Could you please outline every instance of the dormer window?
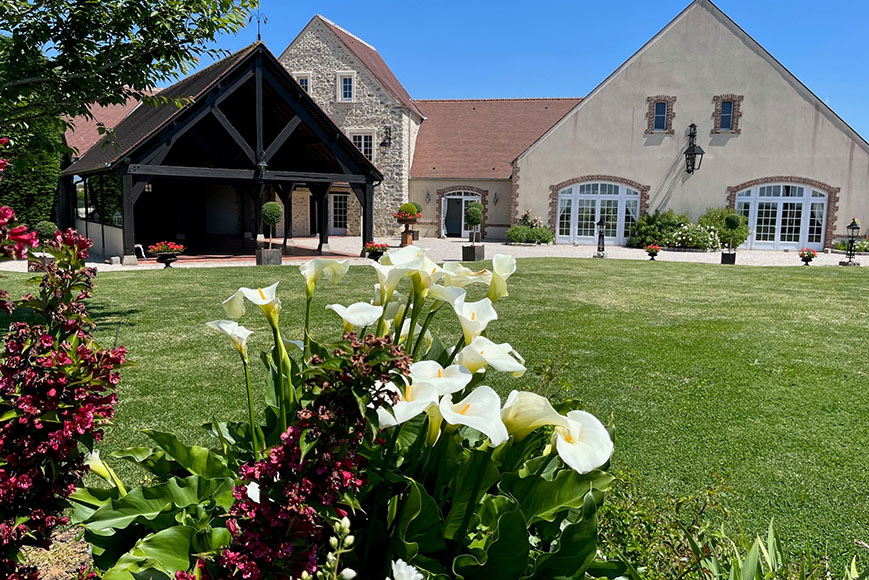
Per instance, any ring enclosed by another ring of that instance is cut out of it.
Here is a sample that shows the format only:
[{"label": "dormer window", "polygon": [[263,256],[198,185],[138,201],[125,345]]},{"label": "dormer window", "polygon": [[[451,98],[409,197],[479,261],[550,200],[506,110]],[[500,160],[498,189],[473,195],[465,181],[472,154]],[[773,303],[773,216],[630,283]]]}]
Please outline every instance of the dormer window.
[{"label": "dormer window", "polygon": [[337,93],[336,98],[338,102],[353,102],[356,100],[355,85],[356,72],[339,72],[337,75]]}]

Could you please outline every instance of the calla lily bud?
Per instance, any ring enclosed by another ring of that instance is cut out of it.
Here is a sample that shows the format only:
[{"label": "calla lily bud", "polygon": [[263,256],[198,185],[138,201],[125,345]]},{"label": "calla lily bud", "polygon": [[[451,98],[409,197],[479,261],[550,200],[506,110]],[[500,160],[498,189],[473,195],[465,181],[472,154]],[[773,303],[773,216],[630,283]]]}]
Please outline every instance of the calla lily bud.
[{"label": "calla lily bud", "polygon": [[546,425],[554,425],[568,428],[568,421],[553,408],[548,399],[533,392],[513,390],[510,394],[501,412],[501,417],[509,433],[517,440],[521,440],[537,428]]}]

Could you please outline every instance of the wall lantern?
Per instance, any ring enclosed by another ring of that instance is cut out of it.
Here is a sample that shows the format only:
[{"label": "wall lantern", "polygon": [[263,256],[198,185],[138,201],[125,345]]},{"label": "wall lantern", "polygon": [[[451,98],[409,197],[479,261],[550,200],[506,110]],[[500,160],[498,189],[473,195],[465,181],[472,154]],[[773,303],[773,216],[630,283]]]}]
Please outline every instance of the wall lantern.
[{"label": "wall lantern", "polygon": [[256,165],[255,176],[255,181],[258,183],[263,183],[264,179],[264,174],[268,167],[263,154],[260,158]]},{"label": "wall lantern", "polygon": [[693,123],[689,125],[688,142],[688,146],[684,152],[686,163],[686,171],[688,174],[692,174],[701,167],[704,151],[700,146],[696,144],[697,128],[696,124]]},{"label": "wall lantern", "polygon": [[497,205],[499,200],[499,196],[498,192],[495,192],[493,197],[493,201],[494,205]]},{"label": "wall lantern", "polygon": [[847,262],[842,262],[841,265],[860,265],[854,262],[856,243],[860,230],[860,224],[856,218],[852,218],[852,221],[846,228],[848,232],[849,239],[848,241]]},{"label": "wall lantern", "polygon": [[387,148],[391,146],[391,127],[384,127],[384,137],[380,144],[381,147]]},{"label": "wall lantern", "polygon": [[430,191],[427,191],[425,196],[425,200],[426,204],[430,204],[431,200],[431,196]]}]

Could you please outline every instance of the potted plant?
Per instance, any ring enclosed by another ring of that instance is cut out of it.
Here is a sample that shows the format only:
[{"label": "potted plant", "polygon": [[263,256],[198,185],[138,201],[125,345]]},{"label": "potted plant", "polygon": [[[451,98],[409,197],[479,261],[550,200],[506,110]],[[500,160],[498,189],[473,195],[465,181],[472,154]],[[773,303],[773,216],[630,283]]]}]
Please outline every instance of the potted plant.
[{"label": "potted plant", "polygon": [[28,271],[38,271],[40,266],[44,266],[54,262],[54,258],[48,253],[41,250],[44,245],[54,237],[58,229],[57,225],[49,221],[41,221],[36,224],[33,230],[37,235],[39,242],[40,251],[33,253],[34,257],[38,258],[38,262],[30,262],[28,265]]},{"label": "potted plant", "polygon": [[384,253],[388,250],[388,244],[380,244],[373,242],[367,242],[364,247],[364,252],[367,256],[369,258],[376,261],[380,259]]},{"label": "potted plant", "polygon": [[805,266],[809,266],[810,262],[814,260],[817,256],[817,252],[815,250],[808,248],[804,248],[799,250],[799,255]]},{"label": "potted plant", "polygon": [[262,222],[267,226],[267,232],[269,236],[268,248],[260,248],[256,250],[256,265],[281,265],[282,261],[282,252],[280,248],[272,248],[272,241],[275,225],[281,220],[283,213],[281,205],[274,201],[270,201],[263,204],[261,211]]},{"label": "potted plant", "polygon": [[156,256],[156,262],[164,264],[164,268],[170,268],[172,263],[178,260],[178,254],[182,253],[185,249],[185,246],[174,242],[162,241],[149,246],[149,253]]},{"label": "potted plant", "polygon": [[480,245],[476,245],[476,241],[480,238],[473,233],[479,233],[479,227],[483,218],[483,208],[481,202],[473,202],[466,207],[465,216],[465,223],[469,225],[471,229],[471,235],[470,237],[471,245],[462,246],[463,261],[477,261],[485,259],[485,246]]},{"label": "potted plant", "polygon": [[733,248],[735,235],[743,224],[743,217],[736,213],[728,213],[724,219],[724,224],[725,234],[728,240],[728,252],[722,252],[721,264],[734,265],[736,261],[736,254]]},{"label": "potted plant", "polygon": [[651,261],[655,261],[657,254],[661,251],[661,247],[655,243],[647,245],[643,248],[649,256]]},{"label": "potted plant", "polygon": [[412,245],[413,237],[413,232],[409,227],[416,223],[421,216],[420,212],[417,210],[417,206],[412,203],[405,203],[400,206],[398,211],[392,215],[397,219],[399,224],[403,224],[405,228],[401,233],[401,247]]}]

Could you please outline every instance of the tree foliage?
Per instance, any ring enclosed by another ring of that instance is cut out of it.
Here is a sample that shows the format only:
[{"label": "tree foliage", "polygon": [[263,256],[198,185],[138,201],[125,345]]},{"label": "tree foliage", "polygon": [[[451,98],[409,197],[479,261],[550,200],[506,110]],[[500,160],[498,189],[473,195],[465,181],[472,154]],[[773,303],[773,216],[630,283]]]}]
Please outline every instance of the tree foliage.
[{"label": "tree foliage", "polygon": [[3,178],[0,182],[0,205],[7,205],[15,210],[21,222],[33,226],[38,222],[50,219],[57,189],[62,157],[60,150],[62,136],[57,123],[50,120],[40,120],[21,126],[9,133],[10,140],[3,152],[3,156],[8,157],[13,161],[3,173]]}]

